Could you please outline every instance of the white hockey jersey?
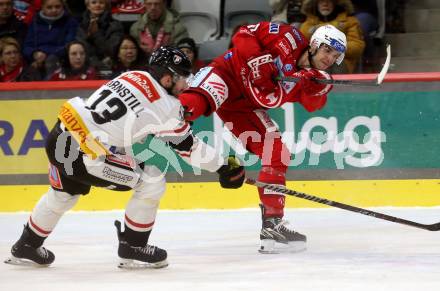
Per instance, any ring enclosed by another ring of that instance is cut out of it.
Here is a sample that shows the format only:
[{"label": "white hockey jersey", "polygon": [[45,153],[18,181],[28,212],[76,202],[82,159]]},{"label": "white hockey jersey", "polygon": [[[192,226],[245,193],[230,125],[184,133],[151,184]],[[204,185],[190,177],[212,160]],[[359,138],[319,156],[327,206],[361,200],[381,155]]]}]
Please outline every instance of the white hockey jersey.
[{"label": "white hockey jersey", "polygon": [[[138,142],[142,141],[147,135],[152,134],[156,136],[186,136],[191,129],[189,124],[184,120],[182,107],[178,99],[167,92],[148,72],[140,71],[131,71],[123,74],[103,85],[86,100],[76,97],[67,101],[62,107],[58,117],[63,124],[79,143],[82,151],[94,158],[103,155],[110,155],[109,148],[113,146],[127,148]],[[219,168],[222,163],[218,158],[212,164],[201,168],[213,171]],[[200,142],[194,142],[192,153],[195,149]],[[193,153],[185,155],[189,159],[194,158]],[[204,144],[205,151],[207,145]]]}]

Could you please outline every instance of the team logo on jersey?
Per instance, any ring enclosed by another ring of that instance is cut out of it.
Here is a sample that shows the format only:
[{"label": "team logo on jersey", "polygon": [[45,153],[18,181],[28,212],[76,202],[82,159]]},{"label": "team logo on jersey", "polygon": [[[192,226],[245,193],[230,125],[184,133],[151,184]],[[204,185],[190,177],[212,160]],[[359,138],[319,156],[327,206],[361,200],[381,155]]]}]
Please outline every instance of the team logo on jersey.
[{"label": "team logo on jersey", "polygon": [[[255,87],[251,85],[249,87],[251,94],[255,101],[263,107],[268,108],[274,108],[278,107],[281,103],[283,98],[283,91],[280,87],[280,84],[278,83],[279,88],[278,89],[279,94],[277,96],[273,93],[266,94],[262,92],[261,92]],[[252,84],[251,83],[248,79],[248,84]]]},{"label": "team logo on jersey", "polygon": [[63,189],[63,187],[58,169],[55,166],[51,164],[49,166],[49,180],[52,187],[56,189],[61,190]]},{"label": "team logo on jersey", "polygon": [[292,64],[286,64],[284,65],[284,69],[287,73],[288,72],[292,71],[293,67]]},{"label": "team logo on jersey", "polygon": [[248,66],[251,68],[254,78],[258,78],[260,77],[260,73],[259,66],[263,64],[272,62],[272,57],[270,54],[266,54],[255,58],[247,62]]},{"label": "team logo on jersey", "polygon": [[279,29],[280,25],[276,23],[270,23],[269,28],[269,33],[271,34],[275,34],[279,33]]},{"label": "team logo on jersey", "polygon": [[181,63],[182,59],[183,58],[177,55],[175,55],[174,54],[173,59],[174,64],[178,64]]}]

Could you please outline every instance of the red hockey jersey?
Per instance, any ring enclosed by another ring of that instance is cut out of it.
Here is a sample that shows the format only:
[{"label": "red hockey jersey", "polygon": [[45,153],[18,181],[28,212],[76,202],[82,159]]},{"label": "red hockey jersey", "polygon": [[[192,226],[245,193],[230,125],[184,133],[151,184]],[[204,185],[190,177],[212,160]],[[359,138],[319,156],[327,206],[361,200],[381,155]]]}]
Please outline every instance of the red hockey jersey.
[{"label": "red hockey jersey", "polygon": [[227,109],[252,110],[258,108],[272,108],[279,107],[287,102],[299,102],[309,111],[314,111],[323,107],[326,102],[326,95],[309,97],[301,93],[301,87],[300,83],[290,82],[278,82],[278,88],[272,94],[263,94],[253,87],[249,80],[250,69],[247,63],[250,59],[270,53],[279,73],[279,76],[290,76],[299,70],[297,62],[301,55],[305,52],[309,45],[308,41],[299,30],[290,25],[267,22],[260,22],[260,23],[241,27],[233,37],[233,48],[221,56],[217,57],[210,66],[213,66],[228,86],[228,96],[221,108]]}]

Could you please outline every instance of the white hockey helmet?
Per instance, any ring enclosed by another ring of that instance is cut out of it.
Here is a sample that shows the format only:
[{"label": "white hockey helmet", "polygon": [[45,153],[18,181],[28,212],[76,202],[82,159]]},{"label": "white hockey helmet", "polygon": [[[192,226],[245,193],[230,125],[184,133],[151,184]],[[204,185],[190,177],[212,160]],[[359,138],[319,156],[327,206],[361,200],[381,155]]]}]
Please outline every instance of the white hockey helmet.
[{"label": "white hockey helmet", "polygon": [[322,43],[326,44],[342,54],[337,58],[336,62],[339,66],[341,64],[344,58],[347,45],[346,37],[345,34],[332,25],[328,24],[320,27],[315,31],[311,37],[310,41],[310,45],[319,48]]}]

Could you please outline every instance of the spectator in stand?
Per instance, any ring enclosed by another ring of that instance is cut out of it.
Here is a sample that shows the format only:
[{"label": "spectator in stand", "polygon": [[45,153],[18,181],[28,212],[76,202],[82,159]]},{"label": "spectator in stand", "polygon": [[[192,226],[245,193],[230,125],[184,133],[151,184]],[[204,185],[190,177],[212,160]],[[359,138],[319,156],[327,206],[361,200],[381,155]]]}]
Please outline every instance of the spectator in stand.
[{"label": "spectator in stand", "polygon": [[404,13],[407,0],[387,0],[385,4],[386,14],[386,33],[405,33],[405,25],[404,27],[405,19],[405,13]]},{"label": "spectator in stand", "polygon": [[111,58],[118,44],[121,40],[124,34],[124,31],[122,23],[112,18],[109,0],[87,0],[85,1],[87,9],[83,16],[83,19],[77,31],[77,39],[85,43],[91,59],[91,64],[96,67],[102,72],[108,70],[111,74]]},{"label": "spectator in stand", "polygon": [[19,81],[19,79],[24,70],[24,63],[20,51],[20,47],[18,41],[11,37],[6,37],[1,39],[0,40],[0,55],[1,59],[0,74],[0,82],[14,82]]},{"label": "spectator in stand", "polygon": [[136,41],[133,37],[129,35],[125,35],[122,39],[118,45],[114,55],[112,59],[117,61],[112,66],[112,72],[111,79],[118,77],[121,73],[133,70],[144,70],[147,65],[147,60],[144,53],[140,48]]},{"label": "spectator in stand", "polygon": [[378,13],[377,0],[351,0],[353,4],[354,8],[354,15],[359,21],[362,31],[363,31],[365,40],[367,41],[369,35],[373,35],[377,31],[378,27],[378,20],[377,22]]},{"label": "spectator in stand", "polygon": [[193,74],[197,73],[200,69],[206,66],[206,64],[202,61],[198,59],[198,49],[193,39],[188,37],[189,38],[184,38],[180,40],[177,44],[177,46],[188,58],[191,62],[192,66],[192,72]]},{"label": "spectator in stand", "polygon": [[15,38],[11,37],[4,37],[0,39],[0,82],[7,82],[30,81],[34,81],[41,80],[42,78],[38,71],[31,67],[26,68],[21,52],[21,48],[18,42]]},{"label": "spectator in stand", "polygon": [[166,8],[166,0],[145,0],[145,5],[146,11],[139,20],[130,27],[130,33],[137,41],[143,51],[148,55],[153,51],[163,45],[176,45],[182,38],[189,37],[187,30],[184,25],[180,21],[180,17],[177,11]]},{"label": "spectator in stand", "polygon": [[306,17],[301,11],[302,4],[303,0],[269,0],[269,3],[273,11],[273,16],[271,20],[273,22],[279,22],[288,23],[293,25],[297,28],[305,21]]},{"label": "spectator in stand", "polygon": [[12,0],[0,0],[0,38],[7,36],[13,37],[17,40],[21,48],[23,45],[24,39],[26,35],[27,27],[22,21],[19,21],[13,13],[13,5]]},{"label": "spectator in stand", "polygon": [[379,15],[378,10],[378,4],[381,4],[376,0],[352,0],[354,7],[354,16],[358,19],[363,33],[365,44],[365,48],[364,53],[362,59],[362,73],[377,71],[374,67],[377,57],[377,46],[382,44],[381,40],[384,32],[380,33],[382,28],[379,25],[378,19]]},{"label": "spectator in stand", "polygon": [[33,67],[41,71],[45,71],[46,76],[52,73],[57,66],[57,62],[63,53],[65,45],[75,39],[76,30],[78,25],[76,20],[65,11],[62,0],[42,0],[42,8],[34,17],[29,27],[25,40],[23,51],[24,55]]},{"label": "spectator in stand", "polygon": [[14,0],[13,3],[13,7],[14,13],[18,19],[22,21],[26,24],[29,25],[31,22],[33,18],[35,13],[41,9],[41,0]]},{"label": "spectator in stand", "polygon": [[75,40],[66,45],[66,47],[63,56],[60,61],[60,66],[48,79],[52,81],[79,80],[92,80],[97,79],[96,69],[91,65],[87,54],[86,45],[79,41]]},{"label": "spectator in stand", "polygon": [[79,0],[63,0],[65,4],[66,9],[68,10],[70,14],[78,20],[78,22],[81,22],[82,16],[86,10],[86,8],[85,1]]},{"label": "spectator in stand", "polygon": [[[301,32],[309,39],[315,30],[319,27],[326,24],[330,24],[334,26],[345,34],[347,38],[347,48],[343,64],[345,66],[333,66],[329,72],[334,73],[354,73],[357,68],[357,65],[364,51],[365,45],[361,28],[359,22],[356,17],[352,16],[354,10],[352,2],[349,0],[304,0],[302,8],[302,11],[307,17],[305,21],[300,27]],[[341,71],[337,70],[338,67],[343,68]]]},{"label": "spectator in stand", "polygon": [[120,13],[139,14],[143,14],[145,11],[145,5],[143,0],[111,0],[112,8],[112,13]]}]

